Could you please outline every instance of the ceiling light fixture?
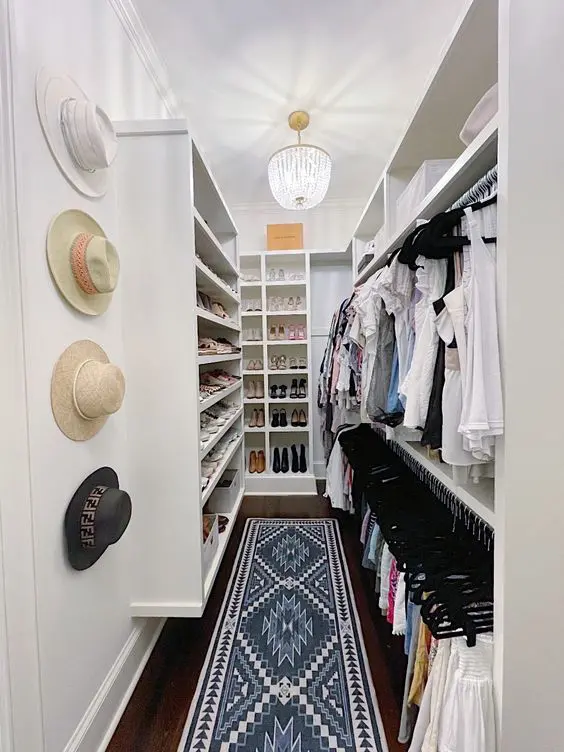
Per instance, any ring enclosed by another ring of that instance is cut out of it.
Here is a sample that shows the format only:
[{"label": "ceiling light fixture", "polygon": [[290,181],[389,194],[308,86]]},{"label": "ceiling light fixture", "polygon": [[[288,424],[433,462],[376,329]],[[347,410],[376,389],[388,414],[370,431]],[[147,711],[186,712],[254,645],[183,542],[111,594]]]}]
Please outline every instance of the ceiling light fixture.
[{"label": "ceiling light fixture", "polygon": [[277,202],[285,209],[304,210],[316,206],[325,198],[330,182],[332,161],[330,155],[321,148],[308,144],[301,144],[301,133],[309,124],[309,114],[303,111],[297,111],[290,114],[288,120],[290,128],[298,133],[298,145],[287,146],[274,153],[269,160],[268,174],[271,191]]}]

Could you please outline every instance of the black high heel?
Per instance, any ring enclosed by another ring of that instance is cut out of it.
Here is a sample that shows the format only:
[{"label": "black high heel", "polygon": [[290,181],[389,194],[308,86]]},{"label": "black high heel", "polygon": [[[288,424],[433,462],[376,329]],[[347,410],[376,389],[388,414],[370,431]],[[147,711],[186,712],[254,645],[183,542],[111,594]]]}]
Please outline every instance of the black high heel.
[{"label": "black high heel", "polygon": [[299,413],[298,419],[298,423],[299,427],[307,427],[307,420],[306,415],[304,410],[300,410]]},{"label": "black high heel", "polygon": [[275,384],[274,384],[270,386],[270,398],[273,399],[277,398],[277,392],[278,386]]},{"label": "black high heel", "polygon": [[298,453],[296,445],[292,445],[291,447],[292,461],[291,469],[293,473],[298,473],[299,471],[299,464]]},{"label": "black high heel", "polygon": [[287,473],[289,469],[289,461],[288,448],[284,447],[282,451],[281,470],[282,473]]},{"label": "black high heel", "polygon": [[298,390],[298,396],[301,400],[306,398],[306,380],[304,379],[300,379]]},{"label": "black high heel", "polygon": [[306,473],[307,471],[307,467],[305,451],[305,445],[301,444],[300,448],[299,471],[302,473]]},{"label": "black high heel", "polygon": [[297,427],[300,425],[299,418],[299,414],[297,410],[293,410],[291,417],[291,423],[292,427]]},{"label": "black high heel", "polygon": [[275,447],[273,455],[273,462],[272,469],[274,473],[279,473],[281,468],[280,455],[279,448]]},{"label": "black high heel", "polygon": [[287,387],[286,385],[282,385],[279,387],[280,391],[279,398],[283,400],[286,399],[287,395]]},{"label": "black high heel", "polygon": [[279,424],[280,428],[284,428],[288,426],[286,410],[282,408],[280,411]]},{"label": "black high heel", "polygon": [[290,391],[290,398],[293,399],[297,399],[298,397],[298,384],[297,379],[292,379]]},{"label": "black high heel", "polygon": [[272,427],[279,427],[280,423],[279,417],[279,413],[278,409],[273,409],[272,415],[271,426]]}]

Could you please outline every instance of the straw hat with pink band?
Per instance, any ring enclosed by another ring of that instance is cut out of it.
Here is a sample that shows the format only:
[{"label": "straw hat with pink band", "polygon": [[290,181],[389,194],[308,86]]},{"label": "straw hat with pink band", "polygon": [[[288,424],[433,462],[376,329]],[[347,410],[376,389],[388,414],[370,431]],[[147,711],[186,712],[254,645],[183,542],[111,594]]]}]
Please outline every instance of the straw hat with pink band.
[{"label": "straw hat with pink band", "polygon": [[98,315],[106,311],[109,306],[118,282],[120,265],[117,250],[107,238],[101,227],[91,216],[79,210],[67,210],[56,216],[50,224],[47,240],[47,254],[49,266],[54,280],[64,298],[76,309],[88,315]]}]

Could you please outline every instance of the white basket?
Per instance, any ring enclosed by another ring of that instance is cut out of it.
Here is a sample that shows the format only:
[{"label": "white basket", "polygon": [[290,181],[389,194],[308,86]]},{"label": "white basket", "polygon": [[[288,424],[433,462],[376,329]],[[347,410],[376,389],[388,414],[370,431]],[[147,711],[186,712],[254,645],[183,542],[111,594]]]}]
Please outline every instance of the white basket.
[{"label": "white basket", "polygon": [[202,517],[213,517],[214,519],[210,532],[207,538],[203,543],[203,553],[202,557],[203,565],[204,578],[206,577],[211,567],[218,549],[219,542],[218,515],[205,515]]},{"label": "white basket", "polygon": [[240,474],[238,469],[227,469],[224,473],[218,484],[214,490],[212,497],[213,501],[213,508],[219,512],[228,513],[233,508],[239,492],[240,486]]},{"label": "white basket", "polygon": [[406,188],[398,198],[396,204],[396,230],[400,231],[414,218],[421,203],[427,195],[454,163],[455,159],[445,159],[443,160],[430,160],[423,162]]}]

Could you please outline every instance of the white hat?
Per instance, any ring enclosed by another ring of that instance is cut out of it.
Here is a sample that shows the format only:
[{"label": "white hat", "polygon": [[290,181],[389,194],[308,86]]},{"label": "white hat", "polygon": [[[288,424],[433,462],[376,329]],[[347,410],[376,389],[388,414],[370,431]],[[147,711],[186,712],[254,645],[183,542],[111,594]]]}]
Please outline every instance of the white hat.
[{"label": "white hat", "polygon": [[83,441],[91,438],[100,431],[109,416],[119,410],[122,404],[125,392],[125,379],[121,370],[110,362],[108,357],[100,346],[89,340],[81,340],[74,343],[66,349],[57,362],[54,368],[51,385],[51,402],[54,418],[61,431],[72,440]]},{"label": "white hat", "polygon": [[47,257],[52,276],[61,293],[70,304],[78,310],[89,315],[98,315],[106,311],[109,306],[118,281],[120,267],[119,258],[116,248],[107,238],[103,230],[91,216],[79,210],[67,210],[56,216],[50,224],[47,237]]},{"label": "white hat", "polygon": [[476,105],[468,117],[462,129],[459,137],[463,143],[467,146],[472,142],[492,119],[496,114],[498,110],[498,84],[496,83],[485,93]]},{"label": "white hat", "polygon": [[117,151],[117,138],[111,121],[106,113],[89,98],[73,79],[64,74],[56,73],[46,68],[41,68],[36,79],[36,104],[43,131],[52,153],[62,172],[79,191],[89,197],[100,197],[106,193],[108,180],[108,168],[115,158]]}]

